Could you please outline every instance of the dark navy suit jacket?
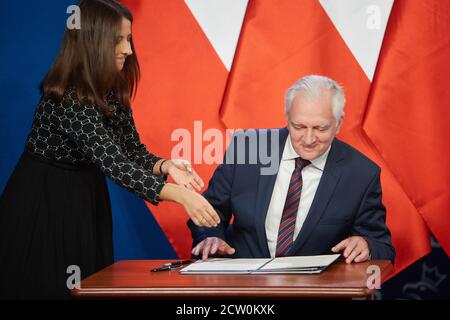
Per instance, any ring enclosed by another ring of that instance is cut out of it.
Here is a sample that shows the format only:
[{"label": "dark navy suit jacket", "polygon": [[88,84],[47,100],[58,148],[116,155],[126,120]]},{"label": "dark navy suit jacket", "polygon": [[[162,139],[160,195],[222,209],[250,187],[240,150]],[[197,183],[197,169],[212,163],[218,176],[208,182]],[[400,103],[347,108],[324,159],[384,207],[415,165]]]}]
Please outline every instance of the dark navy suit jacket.
[{"label": "dark navy suit jacket", "polygon": [[[369,244],[372,259],[388,259],[394,262],[395,252],[392,246],[390,233],[385,223],[386,212],[382,202],[382,194],[380,182],[380,168],[361,153],[338,139],[334,138],[320,182],[308,214],[301,230],[292,247],[291,255],[308,255],[331,254],[331,248],[348,236],[355,235],[364,237]],[[219,165],[209,183],[208,189],[204,192],[204,196],[212,205],[221,217],[221,223],[216,228],[196,227],[190,220],[188,223],[194,239],[193,246],[207,237],[218,237],[227,241],[236,251],[233,257],[240,258],[253,258],[270,257],[265,230],[265,220],[277,175],[277,169],[273,175],[261,175],[261,168],[265,166],[260,163],[249,163],[250,152],[256,152],[251,147],[248,138],[244,148],[237,149],[239,135],[255,136],[259,149],[264,138],[268,142],[268,146],[275,142],[279,143],[278,158],[280,164],[285,143],[288,136],[288,129],[259,130],[245,133],[236,133],[226,153],[234,152],[233,161]],[[247,160],[245,164],[239,164],[237,160],[238,154],[244,152]],[[227,230],[233,215],[234,218],[231,230],[227,235]]]}]

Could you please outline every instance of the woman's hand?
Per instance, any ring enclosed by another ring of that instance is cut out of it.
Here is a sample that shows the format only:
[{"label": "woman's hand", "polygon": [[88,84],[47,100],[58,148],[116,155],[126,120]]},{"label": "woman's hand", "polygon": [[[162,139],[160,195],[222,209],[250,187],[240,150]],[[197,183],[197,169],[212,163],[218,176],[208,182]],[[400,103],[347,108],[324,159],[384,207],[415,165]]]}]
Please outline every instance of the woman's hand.
[{"label": "woman's hand", "polygon": [[220,218],[214,209],[203,196],[193,191],[187,189],[181,186],[170,183],[166,183],[162,189],[159,196],[163,200],[167,200],[176,202],[182,205],[191,219],[197,226],[214,227],[220,222]]},{"label": "woman's hand", "polygon": [[214,209],[205,198],[201,195],[195,192],[185,189],[185,192],[183,192],[181,204],[183,205],[186,211],[191,219],[197,226],[216,227],[220,223],[220,219],[218,215]]},{"label": "woman's hand", "polygon": [[204,186],[204,182],[199,176],[188,161],[183,159],[175,159],[173,160],[169,160],[163,163],[161,170],[162,173],[170,175],[173,180],[177,184],[186,188],[190,190],[194,190],[200,191]]}]

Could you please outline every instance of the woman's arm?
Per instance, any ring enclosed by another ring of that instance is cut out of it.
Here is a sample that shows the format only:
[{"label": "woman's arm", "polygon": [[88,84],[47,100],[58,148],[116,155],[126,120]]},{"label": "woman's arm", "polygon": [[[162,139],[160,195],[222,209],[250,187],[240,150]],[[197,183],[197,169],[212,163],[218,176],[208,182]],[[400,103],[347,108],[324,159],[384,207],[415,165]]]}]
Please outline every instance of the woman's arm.
[{"label": "woman's arm", "polygon": [[164,200],[171,200],[176,202],[182,204],[193,222],[198,226],[216,227],[220,223],[220,219],[214,209],[202,195],[178,185],[167,183],[160,193],[160,198]]},{"label": "woman's arm", "polygon": [[168,159],[162,159],[147,151],[145,144],[142,143],[136,128],[131,109],[125,110],[126,118],[122,126],[121,146],[128,158],[145,168],[146,168],[155,175],[165,176],[170,175],[176,184],[183,186],[191,190],[195,190],[200,191],[204,185],[203,181],[193,169],[189,163],[178,163]]},{"label": "woman's arm", "polygon": [[131,108],[124,111],[126,115],[126,120],[122,126],[121,147],[125,154],[130,160],[135,162],[140,165],[144,168],[156,175],[161,175],[160,168],[159,164],[161,163],[163,159],[147,151],[146,145],[141,142],[138,132],[137,132]]},{"label": "woman's arm", "polygon": [[218,216],[206,200],[202,197],[187,189],[166,183],[162,177],[156,176],[135,162],[128,159],[109,134],[103,123],[103,114],[94,106],[80,104],[73,96],[70,100],[66,97],[61,104],[57,105],[56,114],[61,115],[59,119],[60,127],[80,148],[88,159],[96,165],[106,175],[110,177],[113,181],[144,199],[156,205],[160,199],[169,200],[182,204],[191,218],[193,217],[201,225],[210,226],[215,224],[214,222],[219,220]]}]

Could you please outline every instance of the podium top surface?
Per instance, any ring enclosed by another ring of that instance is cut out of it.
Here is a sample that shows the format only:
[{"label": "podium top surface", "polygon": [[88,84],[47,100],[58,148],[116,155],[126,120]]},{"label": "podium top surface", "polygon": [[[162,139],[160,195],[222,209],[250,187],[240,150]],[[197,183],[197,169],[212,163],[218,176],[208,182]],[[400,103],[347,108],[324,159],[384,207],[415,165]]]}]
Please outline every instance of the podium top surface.
[{"label": "podium top surface", "polygon": [[336,262],[320,274],[273,274],[231,275],[181,275],[178,269],[151,273],[150,269],[159,267],[163,264],[173,260],[124,260],[116,263],[82,280],[80,288],[72,290],[72,294],[77,297],[111,297],[188,298],[202,297],[217,298],[231,297],[236,298],[283,298],[370,298],[375,290],[374,286],[383,283],[393,271],[393,267],[390,261],[384,260],[375,260],[359,263],[347,264],[343,261]]}]

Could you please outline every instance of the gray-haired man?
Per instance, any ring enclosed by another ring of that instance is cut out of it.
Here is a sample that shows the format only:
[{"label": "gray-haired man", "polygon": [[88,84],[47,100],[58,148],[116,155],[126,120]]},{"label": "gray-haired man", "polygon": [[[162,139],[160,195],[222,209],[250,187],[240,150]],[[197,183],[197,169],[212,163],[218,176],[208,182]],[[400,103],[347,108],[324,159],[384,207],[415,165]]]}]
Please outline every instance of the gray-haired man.
[{"label": "gray-haired man", "polygon": [[[287,91],[285,105],[287,128],[277,129],[276,134],[262,134],[255,132],[258,147],[263,139],[268,139],[268,145],[279,144],[278,169],[274,175],[261,175],[262,164],[239,163],[229,160],[217,168],[204,195],[221,217],[220,226],[213,228],[199,228],[189,223],[193,236],[195,246],[191,253],[207,258],[211,254],[228,255],[235,257],[269,257],[295,255],[317,255],[342,251],[347,263],[365,261],[369,259],[388,259],[394,262],[395,252],[391,242],[390,233],[385,223],[386,213],[381,199],[380,168],[357,150],[335,138],[343,122],[345,98],[342,88],[334,80],[321,76],[311,75],[300,79]],[[255,149],[246,144],[238,149],[239,132],[234,138],[227,152],[235,156],[244,152],[246,156]],[[226,230],[233,215],[234,219],[231,235],[226,236]]]}]

